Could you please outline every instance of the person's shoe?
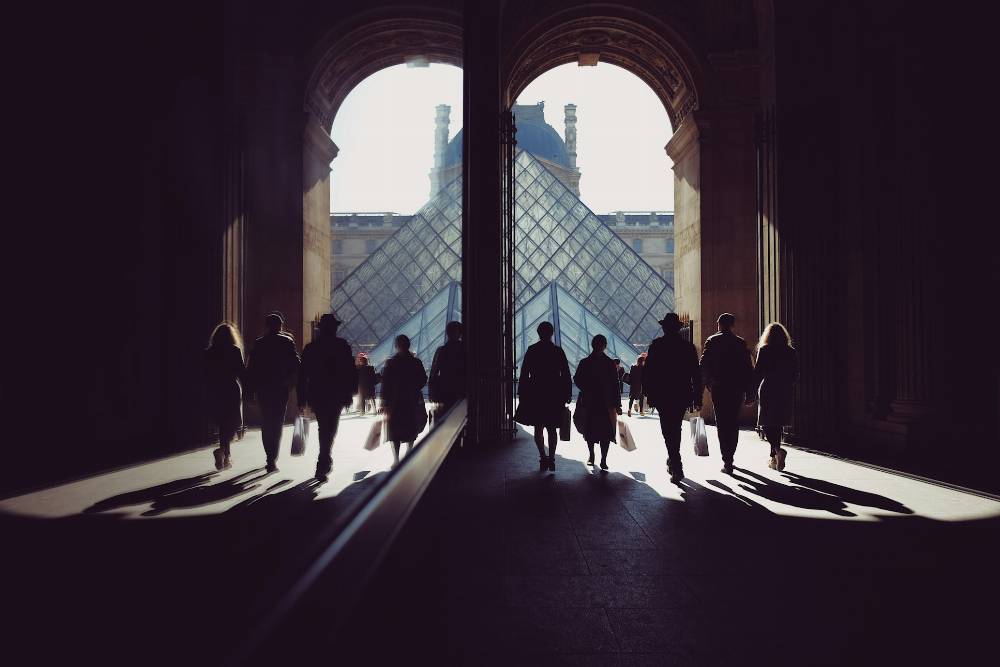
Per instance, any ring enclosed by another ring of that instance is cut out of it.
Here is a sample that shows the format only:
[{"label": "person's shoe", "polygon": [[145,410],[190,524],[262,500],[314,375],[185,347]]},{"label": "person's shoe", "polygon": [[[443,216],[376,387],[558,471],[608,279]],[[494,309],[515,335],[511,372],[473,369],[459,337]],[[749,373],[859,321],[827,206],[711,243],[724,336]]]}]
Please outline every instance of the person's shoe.
[{"label": "person's shoe", "polygon": [[317,482],[322,483],[326,483],[328,480],[328,475],[326,474],[321,473],[317,472],[314,478]]},{"label": "person's shoe", "polygon": [[548,470],[551,471],[555,471],[556,469],[554,459],[554,457],[549,457],[548,460]]},{"label": "person's shoe", "polygon": [[771,469],[777,469],[777,460],[776,456],[773,455],[769,457],[768,468]]},{"label": "person's shoe", "polygon": [[595,464],[595,459],[594,455],[590,455],[587,461],[587,465],[591,466],[592,468]]},{"label": "person's shoe", "polygon": [[229,455],[225,455],[223,461],[223,469],[228,469],[232,468],[231,456]]},{"label": "person's shoe", "polygon": [[545,471],[549,469],[549,465],[547,457],[539,457],[539,471]]},{"label": "person's shoe", "polygon": [[683,472],[675,472],[670,474],[670,479],[671,483],[675,484],[679,484],[679,483],[684,477]]},{"label": "person's shoe", "polygon": [[605,471],[609,469],[609,468],[606,461],[602,461],[600,465],[600,468]]},{"label": "person's shoe", "polygon": [[721,471],[722,472],[726,474],[733,474],[734,468],[733,464],[729,463],[725,463]]},{"label": "person's shoe", "polygon": [[627,416],[630,417],[632,416],[632,412],[630,408],[627,413]]},{"label": "person's shoe", "polygon": [[266,472],[269,473],[273,473],[278,472],[278,467],[277,467],[275,462],[268,462],[266,466]]},{"label": "person's shoe", "polygon": [[780,447],[776,457],[776,469],[782,472],[785,468],[785,462],[787,451]]},{"label": "person's shoe", "polygon": [[213,451],[215,467],[217,471],[221,471],[224,466],[224,454],[220,448]]}]

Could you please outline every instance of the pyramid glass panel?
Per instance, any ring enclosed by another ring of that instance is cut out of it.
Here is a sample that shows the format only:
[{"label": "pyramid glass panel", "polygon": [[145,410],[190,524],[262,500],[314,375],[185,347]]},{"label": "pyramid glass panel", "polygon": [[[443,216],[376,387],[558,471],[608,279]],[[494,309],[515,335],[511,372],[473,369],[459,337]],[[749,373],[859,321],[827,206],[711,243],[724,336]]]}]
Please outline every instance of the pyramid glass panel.
[{"label": "pyramid glass panel", "polygon": [[452,282],[439,291],[421,308],[417,312],[400,323],[380,342],[368,352],[369,363],[380,371],[386,361],[394,352],[394,339],[401,334],[408,336],[411,341],[411,351],[423,362],[425,369],[429,371],[435,350],[445,342],[445,329],[447,322],[454,320],[461,321],[461,294],[460,285],[456,282]]},{"label": "pyramid glass panel", "polygon": [[[675,307],[672,287],[531,154],[520,150],[515,159],[515,308],[521,309],[553,282],[619,337],[641,350],[659,333],[658,318]],[[460,176],[444,187],[416,214],[381,245],[378,250],[332,290],[331,306],[344,322],[340,333],[359,351],[382,344],[454,282],[461,282],[461,210],[462,182]]]}]

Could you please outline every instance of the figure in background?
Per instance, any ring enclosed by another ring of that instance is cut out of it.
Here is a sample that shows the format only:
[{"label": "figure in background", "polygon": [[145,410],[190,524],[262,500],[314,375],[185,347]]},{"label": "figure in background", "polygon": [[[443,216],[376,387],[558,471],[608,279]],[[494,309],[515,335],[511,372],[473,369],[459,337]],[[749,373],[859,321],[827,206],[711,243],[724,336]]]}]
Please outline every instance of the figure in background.
[{"label": "figure in background", "polygon": [[735,316],[729,313],[722,313],[717,320],[718,332],[707,339],[704,345],[701,360],[702,377],[712,396],[720,448],[724,465],[722,472],[732,474],[733,462],[739,435],[739,413],[742,402],[752,403],[752,391],[750,387],[753,370],[751,359],[744,339],[734,334],[732,330],[736,320]]},{"label": "figure in background", "polygon": [[592,353],[580,361],[573,379],[580,392],[577,401],[575,421],[588,446],[589,454],[588,465],[594,465],[594,445],[599,442],[601,453],[601,470],[608,470],[607,455],[611,442],[616,439],[616,429],[617,413],[620,408],[620,395],[616,395],[618,385],[617,375],[613,362],[604,352],[607,346],[607,338],[599,334],[592,338]]},{"label": "figure in background", "polygon": [[667,465],[671,481],[676,484],[684,477],[680,451],[681,431],[686,410],[696,411],[702,408],[702,384],[697,351],[694,345],[679,335],[682,325],[676,313],[668,313],[659,322],[665,334],[650,343],[644,370],[644,390],[651,406],[659,411],[661,430],[668,453]]},{"label": "figure in background", "polygon": [[304,415],[306,406],[312,410],[318,422],[319,440],[319,450],[315,478],[318,482],[326,482],[332,467],[332,447],[338,428],[341,411],[351,403],[353,394],[358,390],[358,373],[350,346],[344,339],[336,336],[341,321],[331,314],[323,314],[319,320],[317,337],[304,348],[301,368],[298,379],[297,395],[300,413]]},{"label": "figure in background", "polygon": [[631,416],[632,410],[633,402],[637,401],[640,415],[645,415],[645,394],[643,390],[644,368],[646,357],[645,353],[638,357],[636,364],[631,366],[629,373],[629,386],[630,384],[628,411],[628,416]]},{"label": "figure in background", "polygon": [[208,410],[219,431],[219,448],[213,451],[216,470],[231,468],[231,442],[243,428],[243,413],[242,409],[243,387],[246,383],[246,370],[241,339],[237,327],[224,321],[216,326],[204,354],[205,388]]},{"label": "figure in background", "polygon": [[[540,470],[555,470],[554,457],[558,442],[557,432],[567,405],[572,399],[572,381],[567,359],[563,349],[553,343],[554,326],[545,320],[535,328],[540,340],[529,346],[525,352],[518,383],[519,406],[517,416],[519,422],[534,427],[534,439],[539,455]],[[547,431],[549,448],[547,456],[544,445],[544,436]]]},{"label": "figure in background", "polygon": [[279,453],[281,434],[287,408],[290,390],[295,381],[300,361],[292,334],[283,330],[284,318],[280,311],[273,311],[265,317],[266,334],[256,339],[250,354],[248,368],[251,387],[259,407],[261,415],[261,433],[266,459],[267,472],[277,472],[276,461]]},{"label": "figure in background", "polygon": [[614,362],[618,379],[618,386],[619,398],[624,390],[624,379],[626,372],[624,368],[620,359],[616,358],[615,357]]},{"label": "figure in background", "polygon": [[438,411],[443,415],[456,403],[466,396],[466,350],[463,339],[464,328],[461,322],[451,321],[446,326],[446,342],[435,351],[428,380],[429,398],[431,402],[439,404]]},{"label": "figure in background", "polygon": [[375,410],[375,387],[380,380],[375,370],[369,363],[368,356],[364,353],[359,353],[357,359],[359,412],[363,415],[367,413],[370,401],[373,413]]},{"label": "figure in background", "polygon": [[791,423],[793,404],[793,389],[798,377],[797,354],[786,328],[778,322],[768,324],[758,342],[753,384],[758,393],[758,424],[770,446],[769,469],[784,470],[787,451],[781,447],[782,428]]},{"label": "figure in background", "polygon": [[410,339],[404,335],[400,335],[395,338],[396,353],[387,360],[382,375],[382,409],[386,415],[387,438],[390,442],[393,455],[393,468],[399,463],[400,447],[401,443],[407,443],[407,453],[412,450],[415,440],[426,425],[427,415],[422,391],[427,382],[427,374],[421,361],[410,352]]}]

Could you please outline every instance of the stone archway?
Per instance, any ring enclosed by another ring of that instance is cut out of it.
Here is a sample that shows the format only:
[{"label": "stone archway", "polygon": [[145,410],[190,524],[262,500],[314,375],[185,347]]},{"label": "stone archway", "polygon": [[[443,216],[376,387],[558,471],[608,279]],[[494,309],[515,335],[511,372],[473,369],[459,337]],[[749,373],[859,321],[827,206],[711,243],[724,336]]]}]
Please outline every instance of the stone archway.
[{"label": "stone archway", "polygon": [[329,133],[338,109],[352,89],[369,76],[387,67],[402,64],[416,58],[429,62],[460,66],[462,61],[462,29],[460,16],[442,12],[429,12],[415,8],[397,8],[390,13],[384,12],[369,14],[329,31],[313,50],[309,60],[312,64],[304,94],[303,163],[303,289],[302,300],[303,334],[307,340],[311,335],[309,324],[318,314],[329,310],[331,285],[330,190],[330,162],[336,157],[338,150]]}]

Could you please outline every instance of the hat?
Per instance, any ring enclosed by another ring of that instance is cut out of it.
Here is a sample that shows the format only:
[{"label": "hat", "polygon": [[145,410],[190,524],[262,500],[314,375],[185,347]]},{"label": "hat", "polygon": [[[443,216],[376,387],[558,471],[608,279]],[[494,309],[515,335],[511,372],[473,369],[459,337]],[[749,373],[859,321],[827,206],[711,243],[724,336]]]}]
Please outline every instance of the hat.
[{"label": "hat", "polygon": [[675,313],[671,312],[665,315],[659,322],[662,326],[677,329],[681,328],[683,325],[680,320],[679,316]]},{"label": "hat", "polygon": [[318,324],[319,329],[337,328],[342,322],[334,315],[330,313],[321,315]]},{"label": "hat", "polygon": [[280,320],[283,325],[286,320],[280,310],[275,310],[271,311],[265,315],[265,321],[274,317]]},{"label": "hat", "polygon": [[718,317],[717,322],[719,324],[724,324],[728,326],[732,326],[736,321],[736,317],[730,313],[723,313]]}]

